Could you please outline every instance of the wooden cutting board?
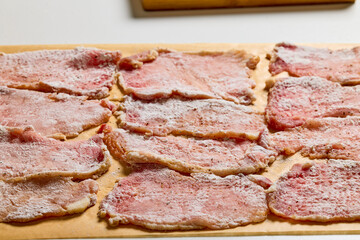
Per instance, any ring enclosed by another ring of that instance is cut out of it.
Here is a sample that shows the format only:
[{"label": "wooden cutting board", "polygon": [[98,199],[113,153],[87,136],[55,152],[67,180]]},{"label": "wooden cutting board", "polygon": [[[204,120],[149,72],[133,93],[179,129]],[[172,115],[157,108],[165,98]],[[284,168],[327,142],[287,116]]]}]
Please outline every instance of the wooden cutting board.
[{"label": "wooden cutting board", "polygon": [[[284,235],[289,234],[293,235],[306,234],[360,234],[360,222],[323,224],[324,223],[307,223],[285,220],[270,214],[267,220],[261,223],[255,224],[224,230],[173,231],[169,232],[152,231],[142,228],[130,225],[125,225],[118,227],[109,227],[106,221],[100,220],[97,216],[99,203],[103,198],[112,188],[116,180],[120,177],[127,176],[123,168],[116,160],[111,159],[112,165],[109,171],[98,180],[100,187],[97,204],[82,214],[57,218],[51,218],[23,224],[8,224],[0,223],[0,240],[25,239],[68,238],[97,238],[130,237],[147,237],[226,236],[263,235]],[[265,85],[265,80],[271,77],[268,71],[268,62],[265,58],[266,53],[272,50],[275,44],[200,44],[130,44],[108,45],[81,45],[88,47],[94,47],[112,50],[121,50],[125,56],[156,47],[167,48],[182,51],[219,50],[244,49],[249,52],[261,56],[261,61],[251,77],[256,81],[257,85],[255,90],[257,99],[253,107],[263,111],[267,100],[267,92],[263,90]],[[289,158],[277,160],[262,174],[274,181],[285,171],[287,171],[294,163],[308,161],[297,154]],[[34,50],[47,49],[66,49],[73,48],[80,45],[33,45],[31,46],[0,46],[0,52],[11,53]],[[328,47],[334,49],[357,46],[355,44],[307,44],[307,45],[319,47]],[[111,92],[110,99],[116,102],[121,98],[121,92],[115,85]],[[94,128],[83,133],[75,139],[86,139],[93,135],[98,128]],[[111,117],[110,124],[116,128],[114,117]]]},{"label": "wooden cutting board", "polygon": [[148,11],[171,10],[201,9],[220,8],[225,8],[248,7],[268,6],[287,5],[292,5],[315,4],[322,4],[345,3],[354,3],[356,0],[142,0],[142,4],[144,9]]}]

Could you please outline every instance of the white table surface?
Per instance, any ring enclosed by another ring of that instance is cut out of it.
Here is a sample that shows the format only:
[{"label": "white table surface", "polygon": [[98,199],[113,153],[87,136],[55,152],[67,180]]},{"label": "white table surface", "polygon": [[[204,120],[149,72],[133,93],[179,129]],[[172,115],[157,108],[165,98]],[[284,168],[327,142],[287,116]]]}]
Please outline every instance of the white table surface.
[{"label": "white table surface", "polygon": [[295,42],[356,43],[360,43],[360,1],[352,5],[345,4],[335,5],[301,6],[265,8],[230,9],[185,11],[145,12],[141,9],[140,0],[0,0],[0,45],[19,44],[91,43],[160,43],[227,42],[242,43],[255,42],[253,43],[286,41]]},{"label": "white table surface", "polygon": [[[5,0],[0,0],[0,45],[94,43],[187,43],[202,42],[225,43],[254,43],[287,41],[292,42],[314,43],[318,42],[331,43],[360,43],[360,1],[352,5],[342,4],[338,5],[304,6],[206,10],[153,12],[143,12],[139,0]],[[271,240],[275,239],[286,240],[315,239],[320,240],[359,239],[360,235],[319,235],[315,236],[266,236],[244,237],[229,237],[225,240]],[[219,237],[213,238],[196,238],[198,240],[209,239],[213,240],[224,239]],[[195,238],[168,238],[186,240]]]}]

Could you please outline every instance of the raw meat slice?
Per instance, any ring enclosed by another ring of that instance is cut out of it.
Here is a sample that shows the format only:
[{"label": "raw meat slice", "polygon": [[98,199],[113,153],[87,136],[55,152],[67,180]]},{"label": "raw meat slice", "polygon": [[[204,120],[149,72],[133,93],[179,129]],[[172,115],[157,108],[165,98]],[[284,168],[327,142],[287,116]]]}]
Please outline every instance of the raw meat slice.
[{"label": "raw meat slice", "polygon": [[262,131],[266,128],[263,114],[258,112],[247,106],[239,105],[229,101],[213,99],[199,100],[183,100],[174,98],[165,100],[160,100],[148,102],[137,100],[127,97],[121,107],[123,111],[118,113],[119,125],[124,128],[134,131],[163,136],[168,134],[181,135],[186,135],[198,137],[217,138],[241,138],[246,137],[252,140],[258,139]]},{"label": "raw meat slice", "polygon": [[360,162],[354,161],[330,160],[326,163],[317,162],[301,164],[295,164],[289,172],[285,174],[269,189],[268,198],[269,208],[273,213],[282,217],[305,221],[329,222],[332,221],[351,221],[360,219]]},{"label": "raw meat slice", "polygon": [[350,115],[360,115],[360,86],[350,87],[343,87],[337,83],[333,83],[321,78],[315,77],[303,77],[299,78],[287,78],[276,82],[269,94],[267,108],[266,106],[265,114],[269,127],[278,130],[282,130],[302,125],[308,119],[312,118],[335,117],[344,117]]},{"label": "raw meat slice", "polygon": [[110,163],[108,157],[108,153],[102,139],[98,134],[87,140],[63,142],[41,136],[30,128],[23,129],[15,128],[7,128],[0,126],[0,180],[5,180],[9,179],[43,175],[50,176],[66,176],[73,177],[77,179],[83,179],[91,177],[95,178],[98,177],[108,170]]},{"label": "raw meat slice", "polygon": [[208,228],[213,229],[223,229],[251,223],[264,221],[267,217],[268,209],[264,189],[250,180],[244,175],[232,175],[222,178],[212,174],[200,173],[194,173],[189,176],[185,176],[175,171],[169,169],[151,165],[146,166],[124,178],[120,179],[114,188],[105,198],[100,205],[99,216],[108,218],[110,225],[126,224],[130,223],[152,229],[163,230],[182,230]]},{"label": "raw meat slice", "polygon": [[67,215],[83,212],[88,208],[94,205],[97,199],[96,194],[98,191],[98,185],[96,181],[90,179],[77,183],[68,178],[57,177],[53,178],[44,177],[46,178],[34,178],[18,181],[10,181],[8,182],[0,181],[0,222],[26,222],[42,218]]},{"label": "raw meat slice", "polygon": [[213,52],[200,52],[196,53],[184,52],[177,52],[161,49],[144,52],[127,58],[122,58],[119,63],[120,71],[119,80],[119,84],[126,94],[134,94],[136,97],[147,100],[152,100],[158,98],[168,98],[174,95],[178,95],[188,98],[215,98],[228,100],[243,104],[251,104],[255,97],[252,90],[255,86],[255,82],[250,77],[250,69],[255,69],[260,57],[254,56],[243,51]]},{"label": "raw meat slice", "polygon": [[302,155],[312,158],[326,158],[360,160],[360,117],[349,117],[345,118],[334,118],[312,119],[308,120],[303,126],[271,134],[264,133],[264,142],[267,142],[267,146],[271,147],[287,155],[300,151]]},{"label": "raw meat slice", "polygon": [[267,189],[274,183],[271,180],[261,175],[249,174],[251,175],[247,175],[247,178],[251,181],[257,184],[258,185],[259,185],[265,189]]},{"label": "raw meat slice", "polygon": [[275,47],[272,53],[267,57],[271,59],[269,70],[273,76],[287,70],[290,76],[316,76],[324,78],[334,82],[338,82],[343,85],[352,85],[360,83],[360,47],[357,47],[350,49],[332,50],[324,48],[317,48],[300,46],[284,43],[278,43]]},{"label": "raw meat slice", "polygon": [[77,97],[64,94],[49,94],[32,91],[12,89],[0,86],[0,125],[11,127],[23,127],[31,125],[38,132],[45,136],[64,139],[66,137],[75,137],[84,130],[101,124],[108,121],[115,109],[115,105],[107,100],[88,100],[84,97]]},{"label": "raw meat slice", "polygon": [[247,173],[254,173],[261,169],[267,167],[268,163],[274,161],[276,156],[276,151],[268,150],[260,146],[255,142],[248,140],[221,140],[199,139],[170,136],[163,137],[151,136],[149,137],[142,135],[131,133],[122,129],[117,129],[105,135],[104,141],[112,155],[119,159],[131,164],[136,163],[156,163],[164,165],[172,169],[187,173],[198,172],[204,172],[213,173],[220,176],[225,176],[230,174]]},{"label": "raw meat slice", "polygon": [[95,99],[103,98],[109,95],[109,91],[114,83],[114,76],[117,61],[121,58],[121,53],[89,48],[76,48],[72,50],[45,50],[12,54],[0,54],[0,85],[17,88],[37,90],[47,92],[61,92],[76,95],[83,95]]}]

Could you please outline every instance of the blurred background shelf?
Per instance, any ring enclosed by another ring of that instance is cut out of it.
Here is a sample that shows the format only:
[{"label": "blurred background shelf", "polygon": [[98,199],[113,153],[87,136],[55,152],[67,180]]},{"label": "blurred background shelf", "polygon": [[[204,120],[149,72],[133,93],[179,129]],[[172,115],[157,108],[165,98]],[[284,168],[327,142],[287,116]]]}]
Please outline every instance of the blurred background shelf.
[{"label": "blurred background shelf", "polygon": [[142,3],[144,9],[148,11],[171,10],[179,10],[198,9],[221,8],[251,7],[266,6],[289,5],[319,4],[347,3],[354,3],[356,0],[143,0]]}]

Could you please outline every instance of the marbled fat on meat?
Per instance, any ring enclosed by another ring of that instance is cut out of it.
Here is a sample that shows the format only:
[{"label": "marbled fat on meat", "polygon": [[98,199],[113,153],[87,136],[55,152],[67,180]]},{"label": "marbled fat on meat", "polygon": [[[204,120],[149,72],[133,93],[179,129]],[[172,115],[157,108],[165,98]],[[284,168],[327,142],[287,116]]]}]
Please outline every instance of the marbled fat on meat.
[{"label": "marbled fat on meat", "polygon": [[360,47],[357,47],[350,49],[332,50],[324,48],[319,48],[300,46],[284,43],[280,43],[275,46],[273,52],[269,56],[271,59],[269,70],[272,75],[278,74],[286,70],[291,76],[318,76],[343,85],[352,85],[360,83]]},{"label": "marbled fat on meat", "polygon": [[275,133],[276,134],[267,134],[265,133],[263,138],[269,148],[272,148],[286,155],[294,154],[296,152],[300,151],[302,155],[312,158],[323,158],[344,159],[348,159],[360,161],[360,117],[348,117],[346,118],[334,118],[312,119],[308,120],[303,126]]},{"label": "marbled fat on meat", "polygon": [[79,183],[74,182],[69,178],[56,177],[52,178],[44,177],[46,178],[34,178],[18,181],[10,181],[8,182],[0,181],[0,222],[26,222],[47,217],[61,216],[83,212],[88,208],[92,206],[96,203],[98,188],[97,182],[93,180],[86,180]]},{"label": "marbled fat on meat", "polygon": [[88,96],[89,98],[98,99],[103,98],[109,95],[109,91],[114,83],[114,75],[117,61],[121,58],[121,53],[89,48],[78,48],[71,50],[45,50],[12,54],[0,54],[0,85],[17,88],[37,90],[47,92],[61,92],[76,95]]},{"label": "marbled fat on meat", "polygon": [[118,113],[119,126],[134,131],[163,136],[170,134],[212,138],[241,138],[245,137],[251,140],[258,139],[262,131],[266,128],[263,114],[258,112],[247,106],[239,105],[229,101],[213,99],[197,100],[183,100],[174,98],[149,102],[137,100],[127,97],[121,107],[123,111]]},{"label": "marbled fat on meat", "polygon": [[99,216],[108,218],[110,225],[126,224],[130,223],[152,229],[163,230],[182,230],[208,228],[213,229],[224,229],[263,221],[267,218],[268,209],[264,189],[251,181],[244,175],[232,175],[222,178],[212,174],[200,173],[191,174],[191,176],[186,176],[169,169],[148,165],[124,178],[120,179],[112,191],[105,197],[100,206]]},{"label": "marbled fat on meat", "polygon": [[249,104],[256,99],[252,90],[255,86],[255,82],[250,77],[250,69],[255,69],[260,57],[256,57],[243,51],[213,52],[200,52],[196,53],[184,52],[177,52],[159,49],[145,52],[136,55],[121,59],[119,66],[120,68],[119,83],[126,94],[132,94],[139,98],[147,100],[151,100],[159,98],[168,98],[174,95],[179,95],[183,97],[195,99],[200,98],[215,98],[228,100],[243,104]]},{"label": "marbled fat on meat", "polygon": [[64,94],[50,94],[33,91],[12,89],[0,86],[0,125],[11,127],[20,127],[33,126],[35,130],[43,135],[56,138],[75,137],[81,132],[89,128],[97,126],[108,121],[115,109],[115,105],[107,100],[86,100],[86,97],[77,97]]},{"label": "marbled fat on meat", "polygon": [[302,125],[308,119],[314,118],[335,117],[345,117],[351,115],[360,115],[360,86],[350,87],[343,87],[339,84],[328,81],[326,79],[315,77],[301,77],[299,78],[287,78],[277,81],[270,91],[268,99],[268,103],[265,112],[266,119],[270,128],[278,130],[282,130]]},{"label": "marbled fat on meat", "polygon": [[110,165],[106,148],[100,136],[96,135],[87,140],[62,142],[54,139],[43,137],[38,134],[30,128],[25,129],[13,128],[7,128],[0,126],[0,180],[19,179],[34,176],[69,176],[77,179],[94,178],[98,177],[106,171],[107,171]]},{"label": "marbled fat on meat", "polygon": [[112,155],[123,161],[131,164],[136,163],[156,163],[164,165],[175,170],[188,173],[197,172],[202,172],[213,173],[220,176],[225,176],[230,174],[247,173],[253,173],[268,166],[268,163],[274,161],[276,156],[276,152],[261,147],[256,142],[244,139],[215,140],[207,139],[186,138],[178,136],[170,136],[162,137],[152,136],[148,137],[143,135],[128,132],[122,129],[117,129],[105,135],[104,141]]},{"label": "marbled fat on meat", "polygon": [[276,215],[287,218],[304,221],[330,222],[333,221],[352,221],[360,219],[360,162],[347,160],[338,160],[336,161],[330,160],[326,163],[317,162],[301,164],[295,164],[289,172],[280,177],[274,185],[269,188],[268,201],[270,210]]}]

